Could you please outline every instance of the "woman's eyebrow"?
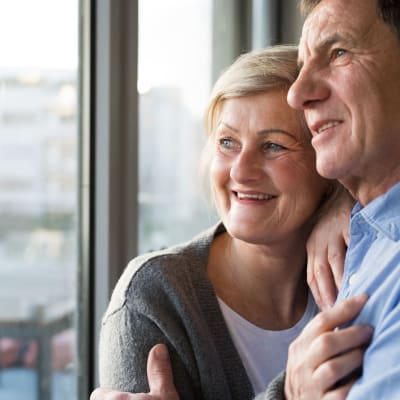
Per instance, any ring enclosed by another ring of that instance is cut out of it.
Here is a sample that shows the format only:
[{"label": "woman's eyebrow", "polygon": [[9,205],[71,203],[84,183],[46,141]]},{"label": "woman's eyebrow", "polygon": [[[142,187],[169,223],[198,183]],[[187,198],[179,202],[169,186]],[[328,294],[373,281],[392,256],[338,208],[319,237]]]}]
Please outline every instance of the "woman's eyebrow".
[{"label": "woman's eyebrow", "polygon": [[280,133],[293,137],[295,136],[291,133],[283,129],[279,128],[268,128],[270,129],[265,129],[258,132],[257,131],[257,135],[267,135],[273,133]]},{"label": "woman's eyebrow", "polygon": [[227,123],[223,121],[220,121],[217,126],[217,130],[221,125],[235,132],[238,132],[238,130]]},{"label": "woman's eyebrow", "polygon": [[[257,132],[256,134],[260,136],[276,133],[281,133],[287,135],[291,137],[296,138],[295,135],[283,129],[279,128],[269,128],[267,129],[263,129]],[[217,126],[217,130],[220,126],[222,126],[231,130],[235,132],[239,132],[238,130],[227,123],[223,121],[220,121]]]}]

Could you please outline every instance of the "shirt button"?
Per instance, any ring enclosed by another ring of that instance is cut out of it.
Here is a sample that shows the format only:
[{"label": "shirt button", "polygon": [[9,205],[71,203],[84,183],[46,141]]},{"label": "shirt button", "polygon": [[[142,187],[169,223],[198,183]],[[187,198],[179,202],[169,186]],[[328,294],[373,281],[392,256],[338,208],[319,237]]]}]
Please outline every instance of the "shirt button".
[{"label": "shirt button", "polygon": [[353,274],[349,277],[349,285],[351,286],[355,283],[357,276],[357,274],[355,273]]}]

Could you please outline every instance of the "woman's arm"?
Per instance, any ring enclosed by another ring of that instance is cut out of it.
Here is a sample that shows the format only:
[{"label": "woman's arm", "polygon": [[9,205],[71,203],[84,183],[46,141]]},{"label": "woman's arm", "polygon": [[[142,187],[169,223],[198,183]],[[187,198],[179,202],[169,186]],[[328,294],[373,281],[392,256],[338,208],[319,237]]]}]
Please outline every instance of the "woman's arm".
[{"label": "woman's arm", "polygon": [[[99,355],[99,375],[101,387],[107,387],[133,393],[147,393],[150,389],[146,373],[147,356],[150,350],[156,343],[163,343],[168,347],[178,390],[181,395],[196,399],[196,392],[200,391],[186,367],[181,355],[187,360],[191,359],[192,350],[189,343],[185,342],[185,332],[179,329],[179,321],[171,312],[160,322],[163,309],[157,312],[156,307],[151,301],[142,302],[144,308],[148,310],[147,316],[138,311],[135,304],[132,308],[125,305],[121,308],[108,314],[105,318],[101,329]],[[181,337],[181,343],[177,344],[174,340],[177,336]],[[184,355],[177,351],[179,347],[183,350]],[[190,363],[195,367],[195,360]]]},{"label": "woman's arm", "polygon": [[150,393],[139,393],[135,394],[124,392],[119,392],[115,390],[106,388],[98,388],[91,393],[90,400],[180,400],[174,385],[171,364],[166,346],[162,345],[155,345],[150,352],[147,363],[147,373],[150,389]]},{"label": "woman's arm", "polygon": [[188,299],[183,273],[179,274],[180,282],[176,276],[178,268],[172,263],[170,254],[161,257],[147,256],[133,260],[126,269],[117,284],[115,288],[106,312],[103,318],[100,335],[99,358],[99,374],[100,386],[133,393],[147,393],[149,389],[146,372],[147,357],[152,347],[161,342],[168,347],[177,390],[182,397],[195,398],[202,390],[198,377],[198,367],[191,338],[197,333],[189,331],[186,322],[192,314],[195,307],[192,298]]},{"label": "woman's arm", "polygon": [[[342,302],[326,311],[322,312],[307,325],[303,332],[293,343],[290,347],[286,373],[282,374],[273,381],[265,392],[257,396],[255,400],[277,400],[322,399],[330,397],[339,400],[345,399],[354,381],[349,381],[342,385],[335,384],[360,367],[364,350],[372,335],[372,329],[367,326],[354,326],[340,330],[334,329],[338,326],[355,318],[365,303],[367,296],[357,296]],[[168,357],[164,352],[158,357],[153,348],[149,356],[149,361],[147,371],[150,387],[150,394],[138,394],[124,393],[109,389],[101,388],[97,389],[93,392],[90,400],[178,400],[179,398],[175,390],[171,368]]]},{"label": "woman's arm", "polygon": [[346,190],[342,190],[339,195],[325,206],[308,240],[307,247],[307,280],[316,302],[321,309],[326,309],[330,307],[334,304],[343,274],[344,260],[349,238],[349,226],[350,214],[354,204],[354,201]]}]

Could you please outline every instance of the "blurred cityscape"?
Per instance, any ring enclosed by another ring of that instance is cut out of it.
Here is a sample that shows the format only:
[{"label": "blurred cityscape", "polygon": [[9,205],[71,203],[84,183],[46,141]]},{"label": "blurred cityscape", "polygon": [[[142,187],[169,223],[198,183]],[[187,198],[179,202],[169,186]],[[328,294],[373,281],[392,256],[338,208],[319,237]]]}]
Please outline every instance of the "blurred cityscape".
[{"label": "blurred cityscape", "polygon": [[[37,2],[0,0],[0,20],[2,59],[0,65],[0,373],[0,400],[42,400],[39,365],[50,364],[51,376],[46,375],[44,381],[51,386],[51,400],[77,400],[77,376],[89,372],[80,370],[77,361],[75,320],[80,308],[76,302],[79,285],[77,278],[79,270],[78,257],[79,142],[78,55],[78,0],[41,0]],[[211,0],[145,0],[139,2],[140,35],[139,52],[139,194],[139,253],[162,248],[188,239],[215,221],[213,209],[209,206],[199,178],[199,159],[205,139],[202,112],[209,92],[211,45]],[[31,340],[28,327],[34,321],[44,322],[48,317],[72,309],[74,317],[67,327],[60,323],[52,326],[53,332],[48,344],[51,350],[40,357],[39,340]],[[20,321],[14,336],[6,336],[8,321]]]},{"label": "blurred cityscape", "polygon": [[[11,322],[21,325],[20,331],[15,331],[10,339],[0,334],[0,400],[38,400],[38,344],[33,340],[34,326],[28,327],[31,320],[47,318],[51,306],[62,306],[68,311],[76,308],[77,245],[76,241],[78,149],[76,71],[70,70],[32,71],[0,69],[0,76],[0,303],[0,331],[6,331]],[[74,399],[76,394],[75,347],[75,328],[71,325],[59,335],[52,337],[52,348],[57,347],[57,360],[51,360],[54,372],[52,379],[55,383],[53,399]],[[33,336],[29,337],[29,329]]]},{"label": "blurred cityscape", "polygon": [[[75,307],[77,284],[77,229],[79,150],[79,138],[77,118],[77,96],[76,73],[72,71],[55,71],[31,74],[0,71],[0,157],[2,161],[0,171],[0,298],[1,304],[0,321],[18,315],[27,316],[42,306],[61,301],[70,302]],[[139,252],[158,249],[186,240],[213,222],[214,216],[207,206],[200,183],[198,162],[205,138],[201,116],[195,116],[184,106],[179,88],[159,86],[140,95],[139,186]],[[0,399],[14,400],[27,399],[26,385],[17,385],[13,396],[3,397],[2,391],[10,390],[4,382],[15,382],[16,377],[33,382],[35,378],[29,378],[29,369],[2,362],[0,354]],[[62,382],[68,375],[73,387],[76,378],[73,366],[76,354],[72,354],[53,378]],[[35,390],[31,390],[30,399],[35,399]],[[75,349],[73,342],[68,349]]]},{"label": "blurred cityscape", "polygon": [[74,272],[76,268],[77,165],[77,144],[78,138],[76,116],[76,73],[72,71],[45,72],[47,74],[0,71],[0,157],[1,161],[0,176],[0,275],[0,288],[1,296],[18,299],[22,296],[18,289],[19,285],[29,300],[44,297],[39,301],[51,301],[54,296],[70,298],[75,294]]}]

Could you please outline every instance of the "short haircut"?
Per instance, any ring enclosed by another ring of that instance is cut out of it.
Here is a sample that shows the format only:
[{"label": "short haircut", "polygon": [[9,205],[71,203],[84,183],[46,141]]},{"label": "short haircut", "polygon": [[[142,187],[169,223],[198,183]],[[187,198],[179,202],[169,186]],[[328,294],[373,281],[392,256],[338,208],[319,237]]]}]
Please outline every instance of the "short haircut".
[{"label": "short haircut", "polygon": [[[375,1],[377,8],[377,15],[382,18],[384,22],[388,24],[395,32],[400,41],[400,0],[358,0],[361,1]],[[302,15],[306,17],[322,0],[300,0],[300,7]]]}]

